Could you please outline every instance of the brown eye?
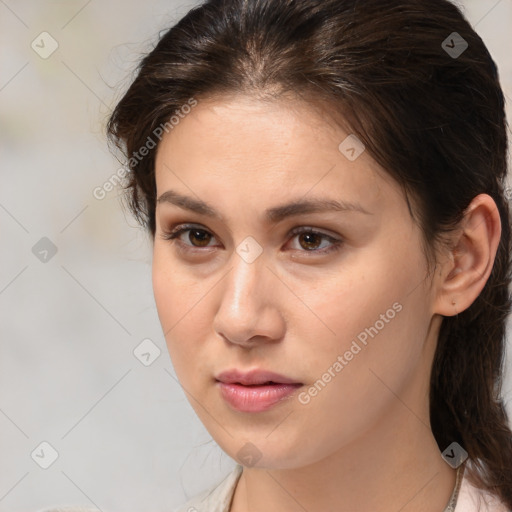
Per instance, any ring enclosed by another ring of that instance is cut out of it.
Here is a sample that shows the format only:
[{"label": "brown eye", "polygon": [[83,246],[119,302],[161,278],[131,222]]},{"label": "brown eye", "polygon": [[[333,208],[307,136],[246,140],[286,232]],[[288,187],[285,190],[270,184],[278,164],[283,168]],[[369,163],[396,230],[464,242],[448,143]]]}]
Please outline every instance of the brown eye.
[{"label": "brown eye", "polygon": [[[189,241],[191,241],[193,246],[203,247],[207,246],[211,238],[211,234],[203,230],[199,229],[190,229],[188,237]],[[193,243],[195,239],[198,241],[197,245]]]},{"label": "brown eye", "polygon": [[[321,242],[324,237],[316,233],[301,233],[298,239],[301,246],[305,249],[312,250],[317,249]],[[304,244],[301,242],[304,241]]]},{"label": "brown eye", "polygon": [[[341,249],[343,241],[327,234],[312,229],[308,227],[300,227],[290,231],[289,236],[294,235],[292,239],[298,239],[298,248],[293,248],[293,250],[304,253],[320,256]],[[211,240],[215,238],[209,231],[192,225],[179,225],[170,232],[163,231],[162,237],[166,240],[173,240],[177,238],[182,250],[187,251],[194,252],[194,249],[209,248],[216,247],[210,244]],[[188,236],[182,238],[187,232]]]},{"label": "brown eye", "polygon": [[[212,238],[212,234],[205,230],[194,226],[181,225],[169,232],[164,232],[162,236],[166,240],[174,240],[176,237],[181,244],[187,247],[198,248],[207,247]],[[183,238],[181,237],[188,232],[188,236]]]},{"label": "brown eye", "polygon": [[341,248],[343,241],[327,234],[315,230],[309,227],[300,227],[293,230],[289,235],[294,235],[293,238],[297,240],[299,248],[294,249],[304,253],[311,253],[311,256],[321,256]]}]

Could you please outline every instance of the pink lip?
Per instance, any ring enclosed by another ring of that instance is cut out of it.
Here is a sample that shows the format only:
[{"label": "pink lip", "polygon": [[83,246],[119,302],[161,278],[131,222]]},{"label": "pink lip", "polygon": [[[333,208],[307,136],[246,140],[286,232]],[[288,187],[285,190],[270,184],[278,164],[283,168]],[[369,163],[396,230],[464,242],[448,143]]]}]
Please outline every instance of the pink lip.
[{"label": "pink lip", "polygon": [[248,372],[242,372],[236,369],[232,369],[220,373],[215,379],[223,383],[234,384],[251,385],[264,384],[268,382],[272,382],[278,384],[300,384],[292,379],[276,373],[268,371],[256,369]]},{"label": "pink lip", "polygon": [[222,396],[230,406],[236,410],[243,412],[261,412],[270,408],[293,393],[303,384],[276,373],[256,369],[252,371],[244,373],[235,369],[223,372],[217,376],[216,380]]},{"label": "pink lip", "polygon": [[239,384],[230,384],[219,382],[217,384],[223,397],[231,407],[242,412],[261,412],[270,408],[293,393],[297,388],[302,386],[302,384],[275,384],[265,385],[247,386]]}]

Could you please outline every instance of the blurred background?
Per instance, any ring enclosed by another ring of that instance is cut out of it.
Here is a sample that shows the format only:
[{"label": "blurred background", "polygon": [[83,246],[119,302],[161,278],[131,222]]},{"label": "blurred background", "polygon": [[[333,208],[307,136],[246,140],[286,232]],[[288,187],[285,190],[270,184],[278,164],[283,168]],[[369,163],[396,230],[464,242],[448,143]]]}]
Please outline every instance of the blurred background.
[{"label": "blurred background", "polygon": [[[196,417],[176,379],[157,317],[151,286],[151,249],[148,237],[121,206],[120,187],[109,187],[108,182],[121,166],[109,152],[103,132],[108,113],[130,83],[139,59],[154,46],[160,31],[170,27],[198,2],[151,0],[142,3],[134,0],[0,0],[0,244],[0,512],[24,512],[54,505],[93,505],[106,512],[149,510],[171,512],[187,498],[218,482],[236,464],[218,447]],[[498,64],[510,120],[512,99],[512,0],[467,0],[459,3]],[[504,397],[512,416],[512,358],[509,344]]]}]

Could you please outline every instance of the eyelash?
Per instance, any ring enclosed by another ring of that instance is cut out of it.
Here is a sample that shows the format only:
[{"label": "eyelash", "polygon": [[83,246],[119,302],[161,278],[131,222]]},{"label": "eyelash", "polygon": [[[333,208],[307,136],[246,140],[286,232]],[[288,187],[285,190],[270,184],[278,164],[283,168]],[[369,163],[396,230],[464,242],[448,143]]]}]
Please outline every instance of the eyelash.
[{"label": "eyelash", "polygon": [[[301,227],[291,230],[288,235],[296,236],[302,234],[312,234],[317,235],[329,241],[332,245],[327,249],[318,250],[314,249],[309,251],[305,250],[299,250],[300,252],[318,254],[324,255],[341,249],[343,241],[321,232],[316,231],[308,227]],[[169,231],[164,230],[161,236],[164,240],[168,240],[170,241],[178,238],[183,233],[195,230],[215,236],[207,230],[195,225],[183,224],[170,229]],[[182,248],[182,250],[193,253],[202,252],[202,248],[189,245],[178,240]],[[211,246],[204,247],[208,250]],[[194,249],[189,249],[190,246]]]}]

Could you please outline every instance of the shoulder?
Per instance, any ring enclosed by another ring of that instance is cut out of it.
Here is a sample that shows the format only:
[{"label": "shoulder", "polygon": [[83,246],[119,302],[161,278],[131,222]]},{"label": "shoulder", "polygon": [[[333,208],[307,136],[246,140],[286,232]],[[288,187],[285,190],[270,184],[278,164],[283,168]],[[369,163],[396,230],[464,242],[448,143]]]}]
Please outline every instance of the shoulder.
[{"label": "shoulder", "polygon": [[466,474],[464,474],[460,488],[456,506],[453,512],[510,512],[506,506],[495,496],[483,490],[472,485],[472,483],[466,478]]},{"label": "shoulder", "polygon": [[189,500],[174,512],[229,512],[231,501],[237,484],[243,470],[242,466],[237,464],[233,470],[221,481],[217,485],[210,489],[204,491]]}]

